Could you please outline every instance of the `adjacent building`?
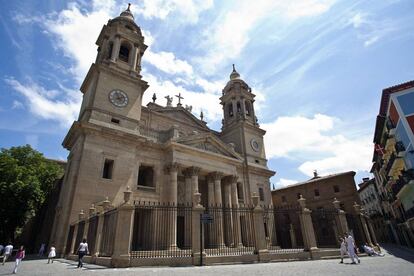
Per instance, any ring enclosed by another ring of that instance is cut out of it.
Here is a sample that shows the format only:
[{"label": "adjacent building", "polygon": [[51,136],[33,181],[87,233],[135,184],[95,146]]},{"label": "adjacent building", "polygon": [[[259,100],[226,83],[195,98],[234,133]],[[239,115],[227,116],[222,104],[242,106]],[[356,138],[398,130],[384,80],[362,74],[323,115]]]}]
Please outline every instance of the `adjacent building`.
[{"label": "adjacent building", "polygon": [[371,179],[367,178],[363,178],[363,180],[359,185],[358,193],[361,201],[361,206],[364,212],[368,215],[371,220],[372,225],[374,226],[374,230],[377,238],[381,241],[387,241],[386,234],[387,236],[386,230],[382,207],[381,206],[381,202],[380,198],[378,194],[376,183],[374,178]]},{"label": "adjacent building", "polygon": [[411,81],[384,89],[382,93],[379,113],[377,117],[376,122],[374,138],[375,148],[373,156],[373,164],[371,172],[374,174],[376,184],[382,204],[389,240],[408,246],[414,246],[414,136],[414,81]]},{"label": "adjacent building", "polygon": [[341,209],[348,213],[352,213],[354,210],[354,204],[356,203],[360,204],[360,200],[356,189],[356,185],[354,180],[355,172],[352,171],[324,176],[319,176],[315,170],[314,177],[309,180],[278,189],[272,190],[272,201],[275,206],[279,206],[283,205],[296,203],[301,194],[306,200],[307,206],[311,209],[332,209],[333,207],[332,203],[335,198],[340,201]]}]

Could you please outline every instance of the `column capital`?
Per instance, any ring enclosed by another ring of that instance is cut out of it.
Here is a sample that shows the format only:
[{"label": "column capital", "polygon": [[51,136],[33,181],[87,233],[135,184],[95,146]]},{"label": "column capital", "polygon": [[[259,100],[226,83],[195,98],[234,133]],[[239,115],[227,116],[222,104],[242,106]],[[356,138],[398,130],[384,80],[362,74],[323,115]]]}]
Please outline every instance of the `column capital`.
[{"label": "column capital", "polygon": [[340,208],[340,201],[335,197],[333,202],[332,202],[334,206],[335,209],[339,210]]},{"label": "column capital", "polygon": [[228,175],[227,177],[226,175],[226,179],[229,183],[233,184],[237,183],[238,177],[237,175]]},{"label": "column capital", "polygon": [[215,171],[217,172],[212,172],[208,174],[208,177],[215,181],[220,180],[223,178],[224,174],[220,172],[219,172]]},{"label": "column capital", "polygon": [[197,176],[198,176],[198,175],[201,170],[201,168],[193,166],[191,167],[189,167],[184,170],[184,174],[186,177]]},{"label": "column capital", "polygon": [[178,163],[176,162],[172,162],[164,166],[164,172],[167,174],[173,172],[178,172],[179,167],[180,167]]}]

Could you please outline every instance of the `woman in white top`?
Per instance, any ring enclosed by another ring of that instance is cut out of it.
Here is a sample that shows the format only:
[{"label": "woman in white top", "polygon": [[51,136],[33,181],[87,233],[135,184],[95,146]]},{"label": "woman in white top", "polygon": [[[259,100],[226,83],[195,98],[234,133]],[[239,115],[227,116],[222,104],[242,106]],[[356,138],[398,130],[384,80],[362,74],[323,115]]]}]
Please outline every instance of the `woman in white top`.
[{"label": "woman in white top", "polygon": [[341,262],[339,263],[343,263],[343,260],[344,256],[347,252],[345,239],[341,237],[340,238],[340,248]]},{"label": "woman in white top", "polygon": [[53,245],[50,249],[50,251],[48,255],[48,265],[50,262],[50,260],[53,264],[54,259],[56,256],[55,246],[54,248]]},{"label": "woman in white top", "polygon": [[88,254],[88,245],[86,241],[86,239],[83,239],[79,246],[78,251],[78,258],[79,256],[78,264],[77,268],[82,268],[83,266],[83,259],[84,255]]}]

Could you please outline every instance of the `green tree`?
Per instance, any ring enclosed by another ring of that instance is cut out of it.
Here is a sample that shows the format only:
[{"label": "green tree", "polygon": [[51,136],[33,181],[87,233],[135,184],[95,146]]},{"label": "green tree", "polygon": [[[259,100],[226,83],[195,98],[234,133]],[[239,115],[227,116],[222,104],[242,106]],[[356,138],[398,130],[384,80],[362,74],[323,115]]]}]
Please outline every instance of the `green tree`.
[{"label": "green tree", "polygon": [[29,219],[35,215],[51,190],[56,179],[60,178],[63,174],[63,169],[57,163],[47,159],[39,152],[31,148],[29,144],[25,146],[13,147],[9,149],[0,149],[0,221],[1,225],[0,230],[0,241],[13,240],[16,230],[22,227]]}]

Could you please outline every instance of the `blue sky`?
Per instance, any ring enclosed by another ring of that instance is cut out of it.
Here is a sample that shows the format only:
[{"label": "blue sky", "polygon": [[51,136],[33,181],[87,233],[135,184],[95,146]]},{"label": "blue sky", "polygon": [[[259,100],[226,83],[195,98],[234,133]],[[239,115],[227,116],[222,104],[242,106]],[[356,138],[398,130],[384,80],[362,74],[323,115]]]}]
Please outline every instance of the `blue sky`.
[{"label": "blue sky", "polygon": [[[143,78],[151,84],[145,95],[143,104],[149,102],[153,92],[157,93],[159,103],[165,104],[164,95],[184,94],[184,104],[192,105],[195,116],[203,111],[210,127],[219,131],[222,113],[219,98],[231,71],[231,64],[235,63],[238,71],[257,96],[255,107],[261,127],[268,131],[265,138],[269,167],[278,172],[272,181],[277,187],[308,179],[316,168],[321,175],[350,170],[357,171],[356,181],[367,175],[370,168],[373,148],[372,139],[382,89],[414,78],[413,54],[414,44],[414,2],[409,0],[356,1],[312,0],[278,1],[141,0],[131,2],[136,21],[143,31],[148,48],[143,58]],[[103,24],[126,8],[126,1],[3,1],[0,13],[0,147],[16,146],[28,143],[51,158],[66,159],[68,152],[62,148],[61,143],[69,127],[78,114],[81,100],[80,85],[96,55],[96,39]]]}]

